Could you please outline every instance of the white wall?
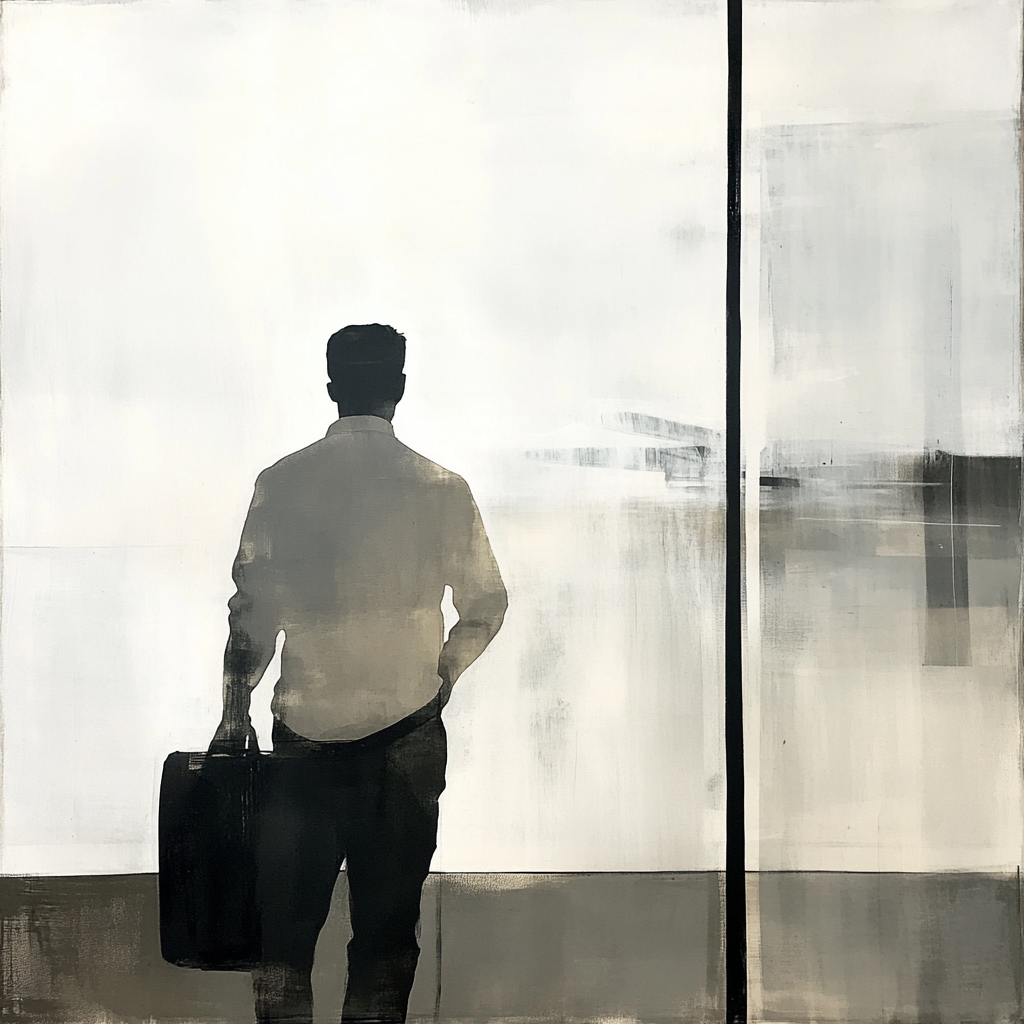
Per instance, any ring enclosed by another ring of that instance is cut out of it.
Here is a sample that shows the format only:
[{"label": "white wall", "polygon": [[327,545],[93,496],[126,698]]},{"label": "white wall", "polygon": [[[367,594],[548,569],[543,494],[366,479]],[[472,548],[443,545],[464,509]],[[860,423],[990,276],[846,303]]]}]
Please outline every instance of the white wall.
[{"label": "white wall", "polygon": [[[667,490],[658,476],[526,464],[522,448],[607,440],[591,426],[604,408],[636,409],[721,428],[723,398],[725,25],[723,4],[561,0],[556,3],[235,3],[4,4],[2,220],[4,872],[152,871],[156,780],[166,751],[205,747],[216,722],[231,559],[256,471],[327,429],[322,344],[341,324],[380,319],[408,332],[410,386],[395,427],[412,446],[466,474],[478,495],[514,600],[505,628],[448,708],[451,760],[437,866],[451,870],[704,869],[722,865],[720,492]],[[762,145],[784,125],[876,142],[886,125],[917,124],[938,146],[897,146],[890,164],[854,144],[862,174],[848,173],[850,214],[905,239],[896,278],[908,322],[932,307],[909,260],[928,255],[905,218],[944,224],[950,202],[966,238],[960,266],[979,300],[967,313],[959,414],[943,426],[969,450],[1010,452],[1019,439],[1019,404],[1002,377],[1016,374],[1018,308],[994,319],[984,296],[1014,279],[1020,262],[1016,207],[1008,210],[1008,126],[1019,98],[1020,13],[1013,2],[769,0],[746,3],[746,266],[744,436],[752,473],[768,440],[799,444],[841,434],[844,443],[919,442],[926,418],[921,393],[900,408],[882,398],[909,366],[923,389],[924,351],[894,353],[882,338],[860,334],[819,294],[814,354],[787,377],[769,372],[775,334],[792,324],[763,305]],[[875,601],[885,582],[853,569],[858,590],[810,565],[795,570],[792,604],[832,602],[805,644],[792,641],[783,689],[770,696],[773,651],[761,656],[760,590],[748,591],[747,750],[751,866],[861,870],[1013,867],[1021,830],[1012,623],[990,620],[985,665],[924,671],[915,647],[917,579],[901,576],[871,628],[848,629],[846,615]],[[835,668],[834,659],[867,646],[899,655]],[[975,122],[988,142],[957,149],[955,125]],[[924,540],[912,533],[883,549],[920,559]],[[757,513],[748,509],[748,569],[757,577]],[[270,679],[257,692],[257,721],[267,733]],[[848,346],[833,373],[820,338]],[[797,276],[833,272],[811,259]]]},{"label": "white wall", "polygon": [[[409,389],[395,428],[410,445],[466,474],[477,493],[511,589],[512,607],[502,636],[461,684],[447,714],[452,750],[437,867],[452,869],[710,868],[722,861],[718,493],[670,494],[658,476],[523,465],[522,446],[613,407],[646,409],[705,426],[722,426],[723,350],[725,36],[723,4],[619,0],[551,4],[152,2],[105,5],[4,3],[2,200],[4,872],[63,873],[154,870],[154,806],[160,763],[169,750],[205,748],[217,721],[230,563],[257,471],[322,434],[333,416],[324,391],[323,344],[344,323],[383,321],[409,334]],[[258,721],[267,732],[268,679],[257,693]]]}]

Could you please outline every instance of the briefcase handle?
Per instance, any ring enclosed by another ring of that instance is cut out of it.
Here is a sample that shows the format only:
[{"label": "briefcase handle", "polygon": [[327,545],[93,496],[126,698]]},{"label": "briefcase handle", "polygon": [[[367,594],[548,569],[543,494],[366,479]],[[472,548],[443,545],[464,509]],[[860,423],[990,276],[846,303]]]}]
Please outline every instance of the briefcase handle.
[{"label": "briefcase handle", "polygon": [[246,744],[241,751],[234,751],[228,754],[220,753],[212,755],[218,757],[226,756],[233,757],[241,755],[246,756],[259,756],[261,753],[258,742],[258,737],[254,727],[250,721],[246,736]]},{"label": "briefcase handle", "polygon": [[260,753],[257,733],[252,723],[250,722],[247,733],[247,744],[246,753],[249,754],[255,753],[256,754]]}]

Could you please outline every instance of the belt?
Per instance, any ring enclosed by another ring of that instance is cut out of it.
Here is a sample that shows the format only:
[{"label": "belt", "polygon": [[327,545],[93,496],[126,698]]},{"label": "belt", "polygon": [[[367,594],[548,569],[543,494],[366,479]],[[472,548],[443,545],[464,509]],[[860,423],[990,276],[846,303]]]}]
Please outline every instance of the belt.
[{"label": "belt", "polygon": [[351,754],[383,747],[433,720],[440,720],[440,715],[450,696],[451,686],[446,683],[430,702],[398,721],[378,731],[357,739],[348,741],[332,741],[313,740],[294,732],[280,719],[274,716],[272,737],[275,753],[279,747],[286,748],[282,752],[314,752],[328,754]]}]

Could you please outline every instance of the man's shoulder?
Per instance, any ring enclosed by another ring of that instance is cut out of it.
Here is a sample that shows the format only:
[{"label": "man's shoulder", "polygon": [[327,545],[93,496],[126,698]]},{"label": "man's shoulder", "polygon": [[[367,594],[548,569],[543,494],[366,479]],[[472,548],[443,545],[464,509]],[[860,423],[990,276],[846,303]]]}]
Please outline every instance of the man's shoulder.
[{"label": "man's shoulder", "polygon": [[466,483],[458,474],[423,455],[396,438],[394,452],[396,460],[401,467],[432,482],[457,485]]},{"label": "man's shoulder", "polygon": [[291,471],[301,470],[309,466],[324,452],[324,439],[321,438],[306,446],[284,456],[261,471],[258,476],[258,482],[271,483],[276,479],[286,475]]},{"label": "man's shoulder", "polygon": [[[385,441],[384,448],[378,454],[385,455],[390,473],[412,479],[425,487],[436,487],[470,496],[469,485],[462,476],[421,454],[392,435],[375,435],[375,442]],[[284,456],[263,470],[258,476],[257,485],[267,488],[299,475],[318,472],[323,461],[338,457],[340,450],[329,443],[329,438],[320,438],[308,445]]]}]

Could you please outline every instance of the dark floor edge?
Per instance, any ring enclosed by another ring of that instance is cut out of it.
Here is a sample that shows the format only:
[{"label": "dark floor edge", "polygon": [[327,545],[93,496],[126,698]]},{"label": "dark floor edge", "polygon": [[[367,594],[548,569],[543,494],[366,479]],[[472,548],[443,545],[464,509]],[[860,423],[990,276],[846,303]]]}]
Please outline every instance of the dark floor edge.
[{"label": "dark floor edge", "polygon": [[[429,877],[532,877],[543,878],[566,877],[670,877],[723,875],[725,867],[713,869],[601,870],[568,871],[564,870],[516,870],[494,871],[483,870],[431,871]],[[912,871],[825,869],[789,869],[747,870],[745,874],[748,880],[760,877],[785,876],[809,876],[908,877],[953,877],[1017,878],[1018,868],[1002,869],[948,869],[933,871]],[[0,872],[0,882],[5,880],[88,879],[112,879],[158,877],[158,872],[142,872],[61,874],[17,874]]]}]

